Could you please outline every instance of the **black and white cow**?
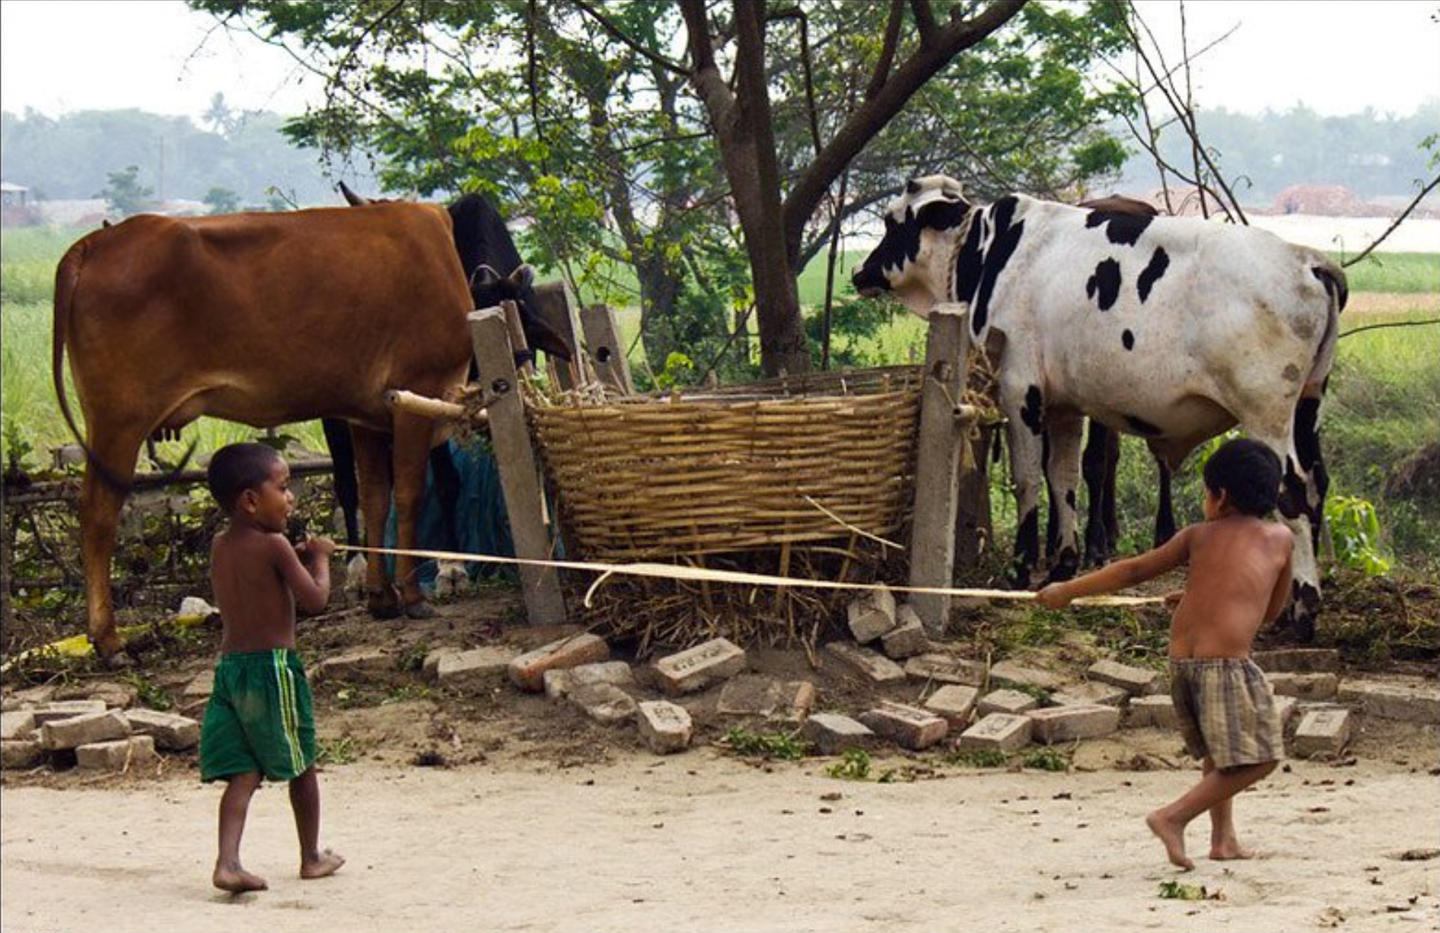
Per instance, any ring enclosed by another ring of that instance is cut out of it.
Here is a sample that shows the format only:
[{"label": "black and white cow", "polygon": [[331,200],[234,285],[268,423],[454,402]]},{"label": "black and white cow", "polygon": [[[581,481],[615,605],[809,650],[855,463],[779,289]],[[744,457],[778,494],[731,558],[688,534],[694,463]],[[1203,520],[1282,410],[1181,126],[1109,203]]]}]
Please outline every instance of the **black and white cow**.
[{"label": "black and white cow", "polygon": [[886,212],[884,238],[852,277],[861,293],[891,291],[914,312],[925,317],[937,301],[968,304],[972,337],[981,344],[1000,345],[999,402],[1007,417],[1020,524],[1015,549],[1016,580],[1026,586],[1039,557],[1038,496],[1042,472],[1041,433],[1050,429],[1049,480],[1059,495],[1061,553],[1052,580],[1073,573],[1077,563],[1075,492],[1080,470],[1080,419],[1085,415],[1116,431],[1139,435],[1174,469],[1194,447],[1236,424],[1277,452],[1285,465],[1280,511],[1297,538],[1291,612],[1303,637],[1311,637],[1319,600],[1315,547],[1327,478],[1319,449],[1318,420],[1323,388],[1332,363],[1339,315],[1347,297],[1344,272],[1317,251],[1289,244],[1264,231],[1191,219],[1138,216],[1076,208],[1013,194],[987,206],[970,204],[953,178],[932,176],[912,181]]}]

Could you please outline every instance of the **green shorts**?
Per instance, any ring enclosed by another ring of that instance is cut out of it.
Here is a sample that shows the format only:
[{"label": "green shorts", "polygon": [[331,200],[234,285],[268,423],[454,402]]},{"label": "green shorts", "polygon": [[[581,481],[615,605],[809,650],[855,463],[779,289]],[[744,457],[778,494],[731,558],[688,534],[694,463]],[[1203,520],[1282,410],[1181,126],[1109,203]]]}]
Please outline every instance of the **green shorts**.
[{"label": "green shorts", "polygon": [[316,746],[311,693],[301,661],[292,649],[271,650],[222,654],[216,667],[213,691],[206,708],[200,740],[201,780],[207,782],[256,771],[272,781],[290,781],[307,771],[316,761]]}]

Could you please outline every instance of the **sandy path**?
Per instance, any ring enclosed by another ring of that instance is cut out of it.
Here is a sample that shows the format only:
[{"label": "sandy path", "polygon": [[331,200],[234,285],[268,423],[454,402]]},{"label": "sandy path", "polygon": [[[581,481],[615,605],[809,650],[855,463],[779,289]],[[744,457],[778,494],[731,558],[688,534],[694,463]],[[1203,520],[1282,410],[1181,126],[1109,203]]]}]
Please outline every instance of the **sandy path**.
[{"label": "sandy path", "polygon": [[[666,761],[638,756],[592,769],[527,768],[523,762],[439,772],[364,764],[332,769],[324,775],[325,841],[350,857],[335,878],[305,883],[294,877],[293,830],[284,793],[266,788],[257,799],[245,848],[247,867],[269,878],[272,890],[231,900],[209,888],[217,791],[180,779],[101,788],[8,787],[3,791],[1,924],[6,931],[85,930],[735,930],[1319,929],[1338,909],[1345,930],[1435,929],[1440,918],[1440,861],[1397,861],[1400,850],[1439,845],[1440,791],[1433,776],[1370,763],[1346,769],[1302,763],[1240,799],[1236,813],[1243,835],[1263,851],[1256,862],[1219,864],[1204,859],[1184,880],[1224,890],[1224,901],[1184,902],[1157,898],[1158,882],[1176,877],[1139,821],[1146,809],[1185,788],[1190,774],[1104,772],[1066,775],[953,772],[946,779],[887,785],[843,782],[825,776],[819,763],[777,766],[772,774],[700,750]],[[1209,827],[1195,825],[1190,834],[1192,851],[1203,853]]]}]

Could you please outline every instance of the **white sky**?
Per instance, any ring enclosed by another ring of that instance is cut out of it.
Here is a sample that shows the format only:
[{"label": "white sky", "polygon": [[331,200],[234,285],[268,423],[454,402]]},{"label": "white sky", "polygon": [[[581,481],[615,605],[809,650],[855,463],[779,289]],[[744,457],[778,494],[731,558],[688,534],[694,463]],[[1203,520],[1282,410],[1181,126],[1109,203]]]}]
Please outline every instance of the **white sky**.
[{"label": "white sky", "polygon": [[[19,113],[29,105],[52,116],[76,110],[134,107],[160,113],[199,116],[215,91],[223,91],[231,108],[298,113],[307,100],[319,99],[320,80],[305,76],[284,53],[247,36],[232,36],[221,28],[206,38],[215,21],[175,0],[0,0],[0,108]],[[1287,108],[1299,100],[1325,115],[1348,114],[1373,106],[1378,111],[1408,116],[1424,99],[1440,97],[1440,0],[1193,0],[1186,6],[1192,50],[1239,24],[1236,34],[1197,62],[1197,97],[1202,107],[1252,112]],[[1160,36],[1178,36],[1178,6],[1169,0],[1141,0],[1141,12]]]}]

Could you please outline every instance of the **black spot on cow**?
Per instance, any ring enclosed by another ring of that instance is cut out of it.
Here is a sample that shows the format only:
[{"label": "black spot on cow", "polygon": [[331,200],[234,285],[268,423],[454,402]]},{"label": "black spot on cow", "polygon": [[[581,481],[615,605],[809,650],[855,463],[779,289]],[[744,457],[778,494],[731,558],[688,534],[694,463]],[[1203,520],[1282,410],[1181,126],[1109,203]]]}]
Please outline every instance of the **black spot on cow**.
[{"label": "black spot on cow", "polygon": [[1041,391],[1037,386],[1031,385],[1027,390],[1023,407],[1021,413],[1021,420],[1033,434],[1039,436],[1043,430],[1043,399]]},{"label": "black spot on cow", "polygon": [[1118,213],[1110,211],[1090,211],[1086,219],[1086,228],[1092,228],[1104,225],[1107,238],[1111,244],[1134,246],[1152,220],[1151,216]]},{"label": "black spot on cow", "polygon": [[907,208],[903,220],[897,221],[887,214],[884,219],[885,233],[881,241],[853,275],[852,282],[854,288],[862,293],[885,290],[890,287],[884,271],[893,268],[898,269],[917,258],[920,244],[921,224],[914,211]]},{"label": "black spot on cow", "polygon": [[1292,582],[1292,595],[1293,603],[1291,609],[1295,634],[1299,641],[1304,644],[1314,643],[1315,627],[1320,608],[1321,598],[1318,590],[1312,583],[1297,581]]},{"label": "black spot on cow", "polygon": [[1313,275],[1321,282],[1331,300],[1336,301],[1340,310],[1345,308],[1348,297],[1348,285],[1343,273],[1337,273],[1333,269],[1321,266],[1315,266],[1310,269]]},{"label": "black spot on cow", "polygon": [[1122,344],[1127,351],[1133,350],[1135,339],[1132,331],[1126,328],[1122,333]]},{"label": "black spot on cow", "polygon": [[1098,306],[1101,311],[1109,310],[1114,304],[1118,297],[1121,285],[1121,271],[1118,262],[1113,259],[1106,259],[1097,264],[1094,273],[1087,282],[1086,288],[1087,296],[1098,300]]},{"label": "black spot on cow", "polygon": [[961,225],[970,209],[970,205],[962,200],[937,200],[922,206],[916,214],[922,228],[937,230],[949,229]]},{"label": "black spot on cow", "polygon": [[1162,247],[1157,247],[1146,267],[1139,276],[1137,283],[1138,296],[1142,304],[1146,301],[1155,283],[1162,278],[1169,264],[1168,255]]},{"label": "black spot on cow", "polygon": [[913,179],[909,179],[906,183],[905,189],[908,194],[918,194],[921,190],[921,186],[917,180]]},{"label": "black spot on cow", "polygon": [[1038,511],[1033,506],[1018,525],[1012,571],[1012,584],[1019,589],[1028,588],[1030,571],[1039,562],[1039,538]]},{"label": "black spot on cow", "polygon": [[1159,437],[1163,435],[1163,430],[1151,423],[1139,417],[1128,414],[1124,416],[1126,422],[1134,433],[1142,436],[1151,437]]},{"label": "black spot on cow", "polygon": [[[971,302],[971,325],[973,334],[980,334],[988,321],[989,304],[1000,276],[1014,254],[1023,234],[1024,222],[1013,220],[1019,199],[1009,195],[986,208],[972,225],[970,233],[957,259],[957,300]],[[994,231],[987,247],[982,249],[983,235],[988,228]]]},{"label": "black spot on cow", "polygon": [[1280,494],[1276,507],[1286,519],[1294,520],[1310,512],[1305,481],[1296,470],[1294,459],[1287,455],[1285,465]]},{"label": "black spot on cow", "polygon": [[1308,473],[1321,458],[1321,453],[1318,434],[1318,422],[1320,399],[1312,397],[1302,397],[1298,403],[1295,414],[1294,427],[1296,449],[1301,470]]}]

